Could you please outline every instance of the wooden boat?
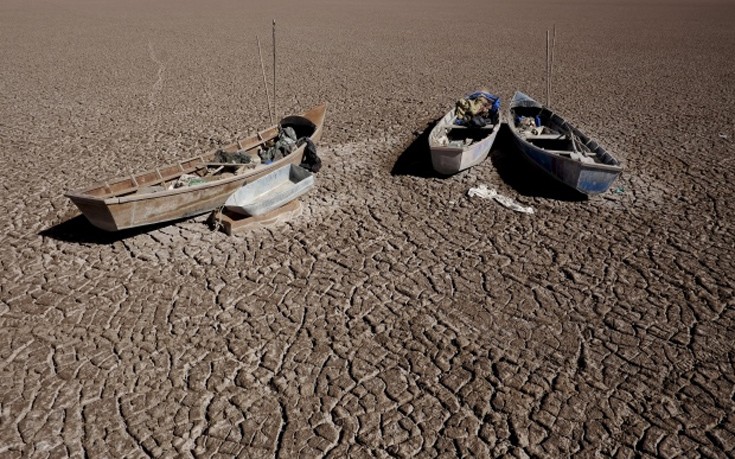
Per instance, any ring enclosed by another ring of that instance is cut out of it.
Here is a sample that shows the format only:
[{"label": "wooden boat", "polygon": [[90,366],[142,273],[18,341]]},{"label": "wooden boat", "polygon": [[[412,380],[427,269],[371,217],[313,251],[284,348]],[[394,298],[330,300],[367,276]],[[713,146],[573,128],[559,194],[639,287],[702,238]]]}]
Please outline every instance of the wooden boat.
[{"label": "wooden boat", "polygon": [[595,141],[591,139],[559,115],[523,93],[516,92],[509,105],[508,123],[516,146],[529,161],[558,181],[586,195],[592,195],[605,192],[621,173],[622,167],[618,160],[609,153]]},{"label": "wooden boat", "polygon": [[456,124],[456,108],[453,108],[438,122],[429,135],[429,142],[432,164],[435,171],[444,175],[451,175],[476,165],[485,160],[489,153],[502,123],[499,117],[496,123],[480,127],[469,127]]},{"label": "wooden boat", "polygon": [[[283,118],[278,125],[274,125],[247,138],[237,139],[223,148],[139,174],[116,178],[79,191],[65,193],[93,225],[107,231],[113,231],[175,220],[205,213],[223,205],[227,198],[245,183],[249,183],[283,166],[301,163],[306,145],[303,144],[286,156],[268,164],[261,163],[257,153],[259,148],[278,137],[280,126],[293,128],[299,138],[307,136],[316,143],[321,137],[327,107],[323,104],[315,107],[300,115],[294,115]],[[253,159],[250,164],[221,163],[215,160],[220,152],[244,154]],[[173,187],[181,178],[194,176],[190,186]]]},{"label": "wooden boat", "polygon": [[248,183],[240,188],[228,198],[224,205],[228,210],[243,215],[256,216],[264,214],[276,209],[294,200],[312,189],[315,182],[314,175],[309,171],[295,164],[281,167],[258,179]]},{"label": "wooden boat", "polygon": [[257,228],[262,228],[286,221],[297,216],[301,213],[302,206],[299,200],[293,200],[286,204],[269,212],[256,216],[247,216],[235,213],[223,208],[213,211],[210,217],[209,222],[213,229],[220,229],[228,235],[233,235]]}]

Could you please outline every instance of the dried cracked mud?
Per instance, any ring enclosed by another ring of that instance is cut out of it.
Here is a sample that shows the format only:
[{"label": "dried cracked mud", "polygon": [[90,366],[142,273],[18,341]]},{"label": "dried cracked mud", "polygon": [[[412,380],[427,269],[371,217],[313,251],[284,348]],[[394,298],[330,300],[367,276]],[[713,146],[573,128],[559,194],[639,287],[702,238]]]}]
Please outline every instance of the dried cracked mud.
[{"label": "dried cracked mud", "polygon": [[[6,457],[731,457],[735,452],[735,324],[733,232],[735,109],[734,4],[723,1],[388,1],[236,2],[71,0],[39,2],[5,0],[0,5],[0,187],[0,455]],[[139,231],[107,234],[90,226],[63,193],[108,178],[189,157],[269,124],[255,37],[261,40],[267,74],[271,68],[271,19],[277,19],[277,110],[284,114],[327,101],[328,119],[319,149],[324,165],[298,219],[233,237],[209,230],[203,216]],[[546,30],[556,25],[558,33],[551,105],[595,137],[624,163],[625,171],[609,192],[585,201],[566,192],[520,162],[503,131],[487,162],[450,178],[433,176],[426,151],[427,130],[463,93],[484,85],[507,100],[517,88],[542,100]],[[493,202],[465,196],[469,188],[483,183],[537,211],[534,215],[517,214]]]}]

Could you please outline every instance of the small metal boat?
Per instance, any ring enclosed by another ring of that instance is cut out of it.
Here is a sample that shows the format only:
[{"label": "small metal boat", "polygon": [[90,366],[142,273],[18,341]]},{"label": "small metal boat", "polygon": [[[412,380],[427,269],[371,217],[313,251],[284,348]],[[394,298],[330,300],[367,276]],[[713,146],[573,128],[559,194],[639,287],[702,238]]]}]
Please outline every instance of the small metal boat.
[{"label": "small metal boat", "polygon": [[278,208],[296,199],[311,190],[315,183],[314,175],[309,171],[295,164],[291,164],[282,167],[266,175],[243,186],[230,196],[225,203],[225,209],[242,215],[255,216],[262,215]]}]

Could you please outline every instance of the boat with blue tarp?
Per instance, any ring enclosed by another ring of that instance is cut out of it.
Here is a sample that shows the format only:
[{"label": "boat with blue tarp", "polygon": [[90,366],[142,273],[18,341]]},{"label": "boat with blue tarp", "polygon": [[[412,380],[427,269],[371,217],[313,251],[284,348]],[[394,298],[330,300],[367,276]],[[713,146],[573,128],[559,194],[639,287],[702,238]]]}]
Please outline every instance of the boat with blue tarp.
[{"label": "boat with blue tarp", "polygon": [[429,143],[432,165],[435,171],[443,175],[451,175],[481,163],[488,155],[498,133],[501,123],[500,98],[486,91],[476,91],[459,100],[454,107],[438,122],[429,135]]}]

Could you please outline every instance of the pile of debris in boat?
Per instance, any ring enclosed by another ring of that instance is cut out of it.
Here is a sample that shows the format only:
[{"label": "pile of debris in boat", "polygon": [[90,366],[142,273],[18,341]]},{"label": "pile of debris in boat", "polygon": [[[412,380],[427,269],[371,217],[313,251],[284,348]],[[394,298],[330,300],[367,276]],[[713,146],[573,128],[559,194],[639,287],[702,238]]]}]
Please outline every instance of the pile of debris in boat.
[{"label": "pile of debris in boat", "polygon": [[284,158],[290,154],[300,146],[306,144],[303,162],[304,166],[313,172],[317,172],[321,166],[321,162],[316,153],[316,148],[314,143],[309,136],[298,137],[294,128],[290,126],[279,126],[278,136],[262,144],[257,146],[255,155],[243,149],[233,152],[229,152],[224,149],[218,149],[215,153],[214,158],[216,162],[229,165],[234,164],[250,165],[252,167],[262,164],[267,165]]}]

